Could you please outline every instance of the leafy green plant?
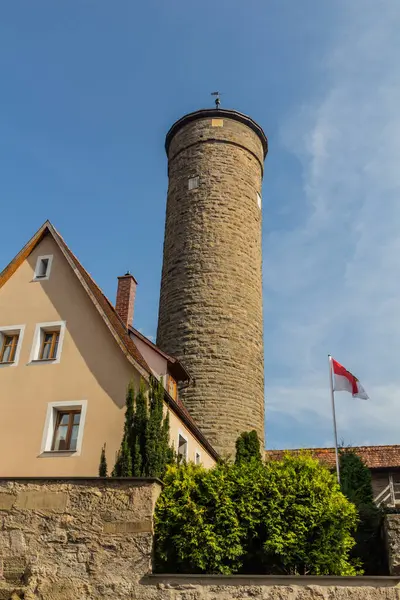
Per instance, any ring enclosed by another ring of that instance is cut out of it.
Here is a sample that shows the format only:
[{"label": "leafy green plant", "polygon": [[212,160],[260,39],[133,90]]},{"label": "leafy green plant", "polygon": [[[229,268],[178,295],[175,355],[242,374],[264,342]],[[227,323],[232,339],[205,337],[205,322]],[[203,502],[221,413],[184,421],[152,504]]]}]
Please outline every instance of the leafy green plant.
[{"label": "leafy green plant", "polygon": [[235,462],[238,464],[242,462],[248,462],[252,460],[256,460],[261,462],[260,442],[258,436],[257,432],[254,430],[249,432],[244,432],[240,435],[236,441],[236,455]]},{"label": "leafy green plant", "polygon": [[265,573],[335,575],[355,575],[358,566],[348,558],[354,542],[351,533],[357,522],[356,509],[341,493],[334,476],[310,456],[287,456],[281,461],[271,461],[266,464],[256,460],[240,461],[236,464],[222,463],[208,470],[190,464],[169,468],[164,480],[165,486],[157,504],[155,517],[156,531],[156,566],[158,570],[173,572],[224,573]]}]

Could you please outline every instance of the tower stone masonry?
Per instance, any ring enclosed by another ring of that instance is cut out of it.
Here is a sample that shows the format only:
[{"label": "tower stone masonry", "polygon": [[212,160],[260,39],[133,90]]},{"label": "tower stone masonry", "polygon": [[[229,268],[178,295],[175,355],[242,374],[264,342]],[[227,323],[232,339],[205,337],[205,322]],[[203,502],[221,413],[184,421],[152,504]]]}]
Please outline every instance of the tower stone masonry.
[{"label": "tower stone masonry", "polygon": [[166,136],[169,178],[157,342],[162,349],[182,360],[192,377],[192,383],[180,391],[180,396],[206,436],[222,455],[234,454],[235,441],[241,432],[256,429],[264,445],[264,381],[262,297],[261,190],[264,160],[268,149],[267,139],[261,127],[247,116],[233,110],[207,109],[188,114],[175,123]]}]

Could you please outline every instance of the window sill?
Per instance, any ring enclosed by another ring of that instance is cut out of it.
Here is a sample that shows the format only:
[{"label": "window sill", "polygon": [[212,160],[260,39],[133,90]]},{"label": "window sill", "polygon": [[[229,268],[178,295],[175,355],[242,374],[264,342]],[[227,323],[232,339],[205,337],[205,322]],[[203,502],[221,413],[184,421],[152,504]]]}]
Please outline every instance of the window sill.
[{"label": "window sill", "polygon": [[15,361],[3,361],[5,362],[0,362],[0,367],[11,366],[15,366]]},{"label": "window sill", "polygon": [[38,456],[42,458],[61,457],[68,457],[73,456],[78,454],[77,450],[51,450],[47,451],[44,451]]},{"label": "window sill", "polygon": [[33,364],[50,363],[56,363],[58,360],[58,358],[50,358],[48,359],[35,359],[31,360],[28,364]]}]

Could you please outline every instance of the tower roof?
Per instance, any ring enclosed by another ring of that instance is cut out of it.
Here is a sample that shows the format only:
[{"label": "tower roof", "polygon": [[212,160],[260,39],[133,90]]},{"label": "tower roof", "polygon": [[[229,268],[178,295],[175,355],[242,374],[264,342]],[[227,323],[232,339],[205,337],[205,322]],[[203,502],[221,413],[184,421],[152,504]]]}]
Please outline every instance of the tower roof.
[{"label": "tower roof", "polygon": [[250,117],[244,114],[234,110],[218,108],[210,108],[208,109],[203,109],[187,114],[174,123],[166,135],[165,148],[168,155],[168,153],[170,144],[174,136],[182,127],[195,120],[203,118],[229,118],[240,122],[252,129],[258,136],[262,144],[264,152],[264,159],[268,151],[268,140],[262,128]]}]

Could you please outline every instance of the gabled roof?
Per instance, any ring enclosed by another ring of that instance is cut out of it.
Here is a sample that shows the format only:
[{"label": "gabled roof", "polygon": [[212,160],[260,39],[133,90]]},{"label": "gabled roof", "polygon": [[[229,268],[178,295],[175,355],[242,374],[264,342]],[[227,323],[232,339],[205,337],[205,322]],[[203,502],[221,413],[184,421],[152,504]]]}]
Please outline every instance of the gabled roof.
[{"label": "gabled roof", "polygon": [[[363,446],[350,448],[359,456],[370,469],[379,469],[400,468],[400,445],[384,445],[380,446]],[[278,450],[265,450],[265,458],[268,460],[280,460],[287,453],[296,455],[305,452],[309,452],[315,458],[327,466],[334,468],[335,464],[335,448],[306,448],[308,449]]]},{"label": "gabled roof", "polygon": [[174,377],[177,381],[189,381],[191,378],[189,373],[182,363],[177,359],[173,357],[166,353],[156,346],[153,342],[132,326],[129,326],[128,328],[130,332],[141,340],[160,355],[167,361],[169,370]]},{"label": "gabled roof", "polygon": [[[51,235],[95,306],[116,341],[127,358],[136,368],[147,382],[152,374],[152,371],[131,338],[128,330],[123,323],[111,302],[107,298],[67,245],[53,225],[47,220],[16,256],[0,274],[0,290],[46,235]],[[165,389],[165,401],[176,414],[216,460],[219,458],[218,454],[205,437],[181,400],[174,400]],[[164,353],[144,336],[132,327],[132,332],[146,343],[165,356],[165,358],[173,364],[178,364],[187,376],[188,374],[181,364],[175,359]]]},{"label": "gabled roof", "polygon": [[0,274],[0,288],[4,285],[22,263],[42,240],[47,235],[51,235],[82,285],[88,294],[94,305],[100,314],[109,330],[128,359],[137,369],[142,376],[147,380],[151,371],[145,360],[133,342],[112,305],[69,248],[61,236],[50,222],[46,221],[38,231],[10,263]]}]

